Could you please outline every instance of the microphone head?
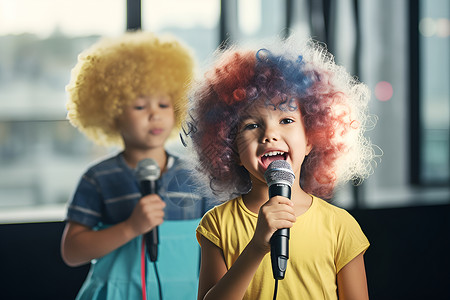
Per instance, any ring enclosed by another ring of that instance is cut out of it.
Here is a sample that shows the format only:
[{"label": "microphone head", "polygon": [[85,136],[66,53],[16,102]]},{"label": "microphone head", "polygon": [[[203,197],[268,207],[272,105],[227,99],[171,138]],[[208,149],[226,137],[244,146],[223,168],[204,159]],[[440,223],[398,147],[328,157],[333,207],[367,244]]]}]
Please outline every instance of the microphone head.
[{"label": "microphone head", "polygon": [[287,184],[290,188],[295,180],[295,176],[291,166],[287,161],[283,160],[277,160],[270,163],[265,173],[264,172],[264,177],[269,187],[274,184],[282,183],[283,184]]},{"label": "microphone head", "polygon": [[146,158],[138,162],[136,169],[136,174],[138,181],[146,181],[144,180],[152,181],[156,181],[160,176],[160,169],[156,161],[150,158]]}]

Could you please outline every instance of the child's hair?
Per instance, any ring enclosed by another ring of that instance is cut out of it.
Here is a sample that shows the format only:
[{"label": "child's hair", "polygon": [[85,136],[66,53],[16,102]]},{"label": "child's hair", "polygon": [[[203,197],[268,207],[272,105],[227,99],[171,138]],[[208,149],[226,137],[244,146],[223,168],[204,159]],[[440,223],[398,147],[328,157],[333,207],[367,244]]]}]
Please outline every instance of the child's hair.
[{"label": "child's hair", "polygon": [[272,109],[294,108],[299,106],[302,115],[308,141],[314,146],[302,165],[300,185],[307,192],[326,199],[331,197],[336,186],[351,179],[364,179],[371,171],[371,162],[374,156],[371,144],[363,135],[367,120],[367,106],[369,95],[367,87],[352,77],[341,67],[335,64],[333,58],[322,45],[310,40],[305,43],[299,48],[293,40],[279,41],[279,45],[255,50],[235,47],[216,53],[214,66],[206,73],[203,81],[195,84],[191,97],[192,103],[189,120],[183,129],[185,134],[191,138],[198,172],[204,179],[208,180],[212,189],[220,199],[248,192],[251,187],[249,174],[238,162],[238,155],[235,142],[240,113],[252,108],[256,101],[265,103]]},{"label": "child's hair", "polygon": [[178,132],[185,117],[187,106],[187,93],[190,83],[193,78],[195,61],[191,50],[174,37],[170,36],[157,36],[148,32],[128,32],[119,37],[102,39],[83,52],[78,57],[78,62],[72,71],[70,83],[66,87],[68,94],[67,111],[70,122],[94,142],[101,145],[122,145],[123,142],[116,126],[116,118],[122,114],[124,107],[141,96],[158,95],[170,95],[174,106],[176,123],[174,131]]}]

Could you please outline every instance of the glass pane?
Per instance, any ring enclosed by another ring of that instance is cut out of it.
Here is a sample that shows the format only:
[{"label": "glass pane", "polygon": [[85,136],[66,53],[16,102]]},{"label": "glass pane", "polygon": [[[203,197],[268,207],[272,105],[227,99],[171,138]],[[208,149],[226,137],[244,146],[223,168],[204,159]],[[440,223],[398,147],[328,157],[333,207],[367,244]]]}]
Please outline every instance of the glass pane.
[{"label": "glass pane", "polygon": [[220,0],[191,0],[187,1],[171,0],[159,1],[161,0],[142,0],[142,29],[145,31],[151,31],[157,33],[170,33],[181,39],[190,46],[194,50],[199,63],[204,62],[208,57],[215,50],[219,43],[219,35]]},{"label": "glass pane", "polygon": [[1,164],[0,183],[0,209],[20,206],[22,207],[47,204],[65,204],[73,190],[83,171],[90,162],[107,153],[105,149],[96,147],[66,121],[0,121],[0,160]]},{"label": "glass pane", "polygon": [[423,155],[422,166],[423,171],[422,176],[423,182],[427,184],[448,184],[450,181],[450,153],[449,149],[450,107],[450,55],[450,2],[446,0],[423,0],[421,3],[421,18],[419,26],[420,31],[421,63],[420,67],[422,71],[421,84],[420,88],[421,92],[421,117],[423,121],[422,128],[422,151]]},{"label": "glass pane", "polygon": [[234,39],[246,42],[249,39],[259,39],[267,37],[279,36],[284,34],[283,30],[285,29],[286,25],[285,1],[246,0],[238,0],[238,5],[237,9],[238,13],[238,30],[236,38]]},{"label": "glass pane", "polygon": [[0,171],[0,212],[6,214],[10,208],[18,207],[34,209],[39,206],[58,204],[62,207],[68,200],[75,187],[80,176],[90,162],[108,153],[108,149],[96,147],[67,122],[65,105],[66,99],[65,87],[70,77],[70,71],[75,64],[79,53],[104,35],[116,35],[125,31],[125,0],[103,0],[99,1],[81,0],[0,0]]}]

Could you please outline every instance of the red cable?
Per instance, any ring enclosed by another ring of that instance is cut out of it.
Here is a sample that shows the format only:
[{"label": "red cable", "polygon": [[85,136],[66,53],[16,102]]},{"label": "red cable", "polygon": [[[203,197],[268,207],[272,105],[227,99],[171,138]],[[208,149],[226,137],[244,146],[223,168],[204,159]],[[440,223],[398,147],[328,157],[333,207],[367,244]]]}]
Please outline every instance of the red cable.
[{"label": "red cable", "polygon": [[146,262],[145,240],[146,239],[142,238],[141,253],[141,274],[142,292],[142,299],[145,300],[146,300],[146,278],[145,274]]}]

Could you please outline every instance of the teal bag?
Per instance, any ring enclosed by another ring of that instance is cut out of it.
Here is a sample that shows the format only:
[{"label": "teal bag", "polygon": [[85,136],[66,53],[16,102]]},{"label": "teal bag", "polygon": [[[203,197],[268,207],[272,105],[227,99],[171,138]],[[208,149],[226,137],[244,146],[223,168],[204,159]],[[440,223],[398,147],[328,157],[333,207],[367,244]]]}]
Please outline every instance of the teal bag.
[{"label": "teal bag", "polygon": [[[200,257],[200,248],[195,236],[195,231],[200,219],[182,220],[165,221],[159,227],[159,239],[158,258],[156,262],[162,289],[163,300],[178,299],[196,299],[197,295]],[[81,300],[125,300],[142,299],[141,272],[141,263],[140,259],[142,236],[140,236],[105,256],[92,262],[90,271],[76,299]],[[146,259],[147,278],[146,283],[148,300],[159,299],[159,293],[153,263]]]}]

